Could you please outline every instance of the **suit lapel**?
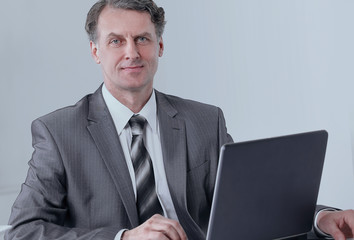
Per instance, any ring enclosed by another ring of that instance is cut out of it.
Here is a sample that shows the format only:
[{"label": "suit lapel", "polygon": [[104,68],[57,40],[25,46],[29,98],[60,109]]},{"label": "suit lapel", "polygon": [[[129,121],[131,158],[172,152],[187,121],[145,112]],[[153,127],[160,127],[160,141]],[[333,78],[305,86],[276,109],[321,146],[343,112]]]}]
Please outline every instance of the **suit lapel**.
[{"label": "suit lapel", "polygon": [[159,122],[164,165],[168,184],[170,192],[177,215],[180,223],[186,232],[188,236],[199,236],[203,235],[200,229],[190,215],[188,211],[186,191],[187,187],[187,145],[185,123],[184,119],[179,119],[177,110],[171,105],[163,94],[155,90],[157,100],[158,114]]},{"label": "suit lapel", "polygon": [[186,206],[186,176],[187,168],[186,164],[187,158],[185,128],[184,121],[176,118],[174,113],[166,108],[166,103],[158,102],[158,115],[160,127],[161,142],[163,155],[163,158],[168,184],[172,198],[176,205],[181,206]]},{"label": "suit lapel", "polygon": [[101,88],[99,88],[91,97],[89,100],[89,112],[88,119],[91,124],[87,127],[103,159],[119,193],[124,205],[132,227],[138,226],[138,217],[133,189],[127,165],[115,126],[103,99]]}]

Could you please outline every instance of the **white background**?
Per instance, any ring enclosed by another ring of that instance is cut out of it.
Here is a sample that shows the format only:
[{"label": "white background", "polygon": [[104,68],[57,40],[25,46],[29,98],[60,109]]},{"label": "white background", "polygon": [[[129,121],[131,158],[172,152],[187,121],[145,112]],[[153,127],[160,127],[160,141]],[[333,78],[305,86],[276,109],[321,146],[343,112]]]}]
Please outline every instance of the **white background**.
[{"label": "white background", "polygon": [[[165,49],[155,81],[155,87],[160,91],[220,106],[224,111],[229,131],[235,141],[240,141],[320,129],[326,129],[329,133],[329,142],[319,198],[318,202],[342,208],[354,208],[353,167],[354,105],[354,77],[353,16],[354,0],[226,0],[222,1],[200,0],[156,1],[165,8],[167,21],[164,37]],[[84,29],[85,15],[95,0],[77,1],[18,0],[2,2],[0,10],[0,113],[0,226],[7,223],[11,206],[25,178],[32,151],[30,125],[34,119],[58,108],[73,104],[86,94],[95,91],[102,81],[100,69],[90,57],[89,44]]]}]

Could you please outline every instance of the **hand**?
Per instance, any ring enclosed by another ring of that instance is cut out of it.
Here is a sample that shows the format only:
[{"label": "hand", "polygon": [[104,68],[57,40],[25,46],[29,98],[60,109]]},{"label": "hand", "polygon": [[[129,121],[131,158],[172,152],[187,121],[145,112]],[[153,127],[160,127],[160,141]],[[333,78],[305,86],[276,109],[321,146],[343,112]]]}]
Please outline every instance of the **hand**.
[{"label": "hand", "polygon": [[157,240],[187,240],[186,234],[180,224],[176,221],[168,219],[160,215],[156,214],[142,224],[134,229],[125,231],[122,236],[122,240],[142,240],[146,239],[146,240],[150,239]]},{"label": "hand", "polygon": [[352,238],[354,235],[354,210],[346,210],[344,211],[324,211],[319,213],[317,221],[317,226],[324,232],[329,234],[336,240],[344,240],[347,238]]}]

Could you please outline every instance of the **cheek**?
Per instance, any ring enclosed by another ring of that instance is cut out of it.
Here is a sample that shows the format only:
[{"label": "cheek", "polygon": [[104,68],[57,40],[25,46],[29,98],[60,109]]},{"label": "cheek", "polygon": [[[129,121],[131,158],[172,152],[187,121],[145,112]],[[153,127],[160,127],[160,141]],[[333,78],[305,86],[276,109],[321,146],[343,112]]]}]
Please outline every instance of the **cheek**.
[{"label": "cheek", "polygon": [[111,68],[114,69],[118,66],[121,61],[121,58],[119,54],[117,53],[111,53],[109,54],[105,54],[104,58],[101,59],[101,63],[107,68]]},{"label": "cheek", "polygon": [[155,66],[157,65],[160,54],[159,51],[154,50],[152,51],[146,52],[145,55],[145,60],[148,61],[151,66]]},{"label": "cheek", "polygon": [[152,61],[160,56],[160,54],[162,54],[160,47],[154,44],[155,45],[142,46],[139,50],[141,57],[146,60],[151,61]]}]

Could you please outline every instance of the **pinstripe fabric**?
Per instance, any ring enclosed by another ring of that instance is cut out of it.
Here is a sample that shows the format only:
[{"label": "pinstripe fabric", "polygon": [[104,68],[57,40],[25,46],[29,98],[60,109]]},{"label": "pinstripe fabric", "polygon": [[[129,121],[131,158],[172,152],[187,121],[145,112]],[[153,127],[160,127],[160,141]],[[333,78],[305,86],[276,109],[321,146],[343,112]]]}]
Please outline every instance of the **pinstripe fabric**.
[{"label": "pinstripe fabric", "polygon": [[133,115],[129,121],[132,132],[131,157],[133,163],[135,174],[136,183],[137,191],[137,206],[139,217],[139,222],[142,223],[149,219],[152,215],[157,214],[163,214],[163,211],[157,196],[155,188],[155,182],[151,159],[144,145],[143,138],[143,131],[146,123],[146,119],[139,115]]},{"label": "pinstripe fabric", "polygon": [[[30,161],[30,169],[22,190],[14,205],[9,224],[17,227],[8,232],[6,239],[26,240],[30,239],[55,240],[91,240],[95,239],[112,240],[120,229],[131,229],[139,225],[139,220],[133,187],[124,155],[114,123],[104,101],[100,87],[94,94],[86,96],[75,105],[61,109],[35,120],[32,125],[33,145],[35,150]],[[178,219],[189,239],[204,240],[207,229],[219,154],[221,145],[232,140],[227,133],[224,118],[221,110],[215,107],[168,95],[156,91],[157,108],[164,165],[169,188]]]}]

